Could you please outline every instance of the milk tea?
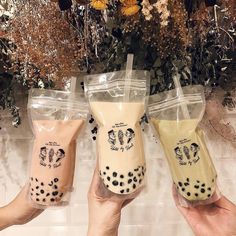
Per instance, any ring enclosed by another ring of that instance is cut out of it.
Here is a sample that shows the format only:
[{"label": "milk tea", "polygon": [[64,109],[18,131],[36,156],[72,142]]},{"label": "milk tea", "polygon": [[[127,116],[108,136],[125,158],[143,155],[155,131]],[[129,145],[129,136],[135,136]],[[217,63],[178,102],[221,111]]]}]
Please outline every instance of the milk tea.
[{"label": "milk tea", "polygon": [[106,187],[111,191],[118,194],[128,194],[133,192],[139,188],[143,181],[146,169],[141,130],[139,122],[140,118],[144,115],[144,103],[127,102],[91,102],[90,104],[91,110],[99,126],[97,141],[97,153],[99,160],[99,165],[100,175]]},{"label": "milk tea", "polygon": [[31,201],[36,204],[45,206],[54,205],[64,205],[68,203],[65,197],[72,189],[75,164],[76,144],[76,139],[84,121],[83,119],[79,120],[33,120],[33,127],[35,135],[35,139],[33,147],[32,158],[30,172],[30,190],[29,192]]},{"label": "milk tea", "polygon": [[185,198],[190,201],[194,201],[205,200],[211,197],[214,193],[216,189],[216,172],[208,152],[204,139],[202,130],[196,127],[200,121],[196,119],[184,120],[159,120],[152,117],[151,122],[155,128],[158,134],[166,155],[173,181],[179,193]]}]

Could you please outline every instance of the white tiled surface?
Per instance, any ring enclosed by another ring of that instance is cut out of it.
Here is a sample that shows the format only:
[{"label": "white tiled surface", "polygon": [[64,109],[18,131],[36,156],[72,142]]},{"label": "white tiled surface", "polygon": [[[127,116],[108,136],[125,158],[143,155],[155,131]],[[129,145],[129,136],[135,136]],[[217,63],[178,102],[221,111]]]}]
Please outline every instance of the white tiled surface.
[{"label": "white tiled surface", "polygon": [[[159,235],[172,236],[189,236],[193,235],[187,224],[175,207],[172,197],[171,190],[171,183],[167,166],[163,158],[163,153],[159,145],[155,143],[151,133],[147,131],[145,134],[147,165],[148,170],[147,187],[140,196],[123,210],[122,215],[122,219],[119,234],[121,236],[155,236]],[[37,218],[25,225],[21,226],[15,226],[0,232],[0,236],[19,236],[23,235],[46,236],[60,236],[64,235],[75,236],[86,236],[88,214],[87,211],[87,201],[86,196],[93,171],[95,162],[94,149],[96,144],[89,139],[86,135],[78,145],[79,154],[77,156],[77,162],[75,180],[75,192],[73,193],[70,206],[54,210],[47,210]],[[23,125],[16,130],[9,128],[0,132],[0,205],[3,205],[10,201],[17,193],[25,182],[27,174],[27,167],[28,153],[30,149],[32,136],[27,127],[27,119],[23,119]],[[230,144],[222,144],[221,139],[214,139],[214,142],[210,141],[208,145],[212,154],[216,168],[218,172],[220,188],[225,195],[233,201],[236,201],[236,160],[235,151]],[[11,133],[10,137],[5,133]],[[91,152],[91,146],[93,146],[93,152]],[[213,140],[211,136],[209,139]]]}]

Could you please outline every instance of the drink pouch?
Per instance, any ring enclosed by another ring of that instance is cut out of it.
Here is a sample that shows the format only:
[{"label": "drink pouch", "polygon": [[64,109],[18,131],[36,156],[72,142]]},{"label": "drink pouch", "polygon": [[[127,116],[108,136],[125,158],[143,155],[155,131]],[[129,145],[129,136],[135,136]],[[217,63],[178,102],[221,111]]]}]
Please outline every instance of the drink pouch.
[{"label": "drink pouch", "polygon": [[86,119],[88,110],[82,94],[71,93],[62,91],[32,89],[29,94],[28,105],[28,111],[32,128],[35,138],[32,151],[29,182],[30,182],[29,193],[29,199],[37,208],[44,208],[48,206],[67,205],[69,202],[69,197],[73,187],[73,181],[75,164],[76,148],[76,140]]},{"label": "drink pouch", "polygon": [[205,101],[203,87],[199,85],[200,86],[188,86],[181,89],[181,93],[176,89],[161,93],[156,95],[150,96],[149,101],[148,110],[151,123],[158,135],[164,149],[174,184],[179,195],[190,204],[191,201],[193,205],[208,203],[215,201],[217,197],[214,195],[216,191],[216,182],[217,174],[205,143],[203,131],[198,126],[198,125],[202,118],[205,111]]},{"label": "drink pouch", "polygon": [[88,98],[91,111],[98,125],[97,144],[97,153],[100,176],[107,189],[116,194],[125,195],[133,193],[143,184],[146,168],[141,128],[139,123],[140,119],[145,113],[146,96],[148,89],[148,83],[149,73],[146,71],[129,71],[129,80],[126,81],[127,71],[119,71],[110,73],[86,76],[85,83],[85,91]]}]

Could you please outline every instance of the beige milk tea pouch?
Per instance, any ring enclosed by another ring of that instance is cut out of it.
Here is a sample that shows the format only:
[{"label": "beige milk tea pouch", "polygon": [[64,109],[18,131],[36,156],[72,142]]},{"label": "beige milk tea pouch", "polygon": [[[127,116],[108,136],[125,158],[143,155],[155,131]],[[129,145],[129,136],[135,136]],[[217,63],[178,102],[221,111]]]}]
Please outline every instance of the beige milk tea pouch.
[{"label": "beige milk tea pouch", "polygon": [[185,199],[190,202],[201,202],[205,201],[212,202],[211,200],[216,190],[216,179],[217,175],[206,145],[205,143],[203,131],[197,126],[201,120],[205,110],[205,103],[203,87],[199,85],[200,86],[191,86],[183,87],[181,93],[176,89],[161,93],[156,95],[150,96],[149,101],[148,110],[151,123],[155,130],[159,138],[164,149],[171,173],[174,184],[178,193]]},{"label": "beige milk tea pouch", "polygon": [[75,165],[76,147],[76,140],[86,119],[87,113],[87,107],[82,94],[70,93],[61,91],[49,90],[44,90],[32,89],[29,95],[28,109],[35,138],[32,150],[30,169],[29,185],[29,199],[36,207],[43,208],[50,206],[64,205],[68,204],[70,192],[73,190],[73,181]]},{"label": "beige milk tea pouch", "polygon": [[[145,108],[147,89],[147,83],[149,75],[147,71],[130,71],[129,76],[126,71],[121,71],[102,74],[86,76],[86,94],[88,98],[91,111],[98,125],[97,144],[97,153],[99,166],[100,176],[107,189],[116,194],[125,195],[130,194],[139,189],[143,182],[146,170],[146,167],[140,121],[145,112]],[[130,81],[125,81],[127,75]]]}]

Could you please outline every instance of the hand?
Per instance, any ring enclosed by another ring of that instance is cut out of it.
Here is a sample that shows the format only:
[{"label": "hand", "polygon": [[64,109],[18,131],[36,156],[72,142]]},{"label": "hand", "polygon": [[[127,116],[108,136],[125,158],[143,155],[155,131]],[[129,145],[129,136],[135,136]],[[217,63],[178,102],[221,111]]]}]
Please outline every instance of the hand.
[{"label": "hand", "polygon": [[236,206],[225,197],[223,195],[217,202],[207,205],[203,205],[194,207],[184,208],[186,207],[181,207],[178,203],[176,190],[173,190],[173,193],[176,205],[179,210],[185,218],[196,236],[236,236]]},{"label": "hand", "polygon": [[133,200],[139,193],[136,193],[127,199],[127,196],[119,195],[114,194],[108,191],[103,184],[101,179],[99,175],[98,168],[96,168],[93,177],[92,182],[88,194],[89,218],[89,223],[88,236],[114,236],[118,235],[118,228],[120,223],[121,215],[121,209]]},{"label": "hand", "polygon": [[24,224],[30,221],[36,217],[44,211],[41,209],[37,209],[32,206],[27,198],[28,187],[26,184],[17,196],[15,199],[7,205],[1,208],[0,209],[0,230],[2,230],[12,225],[17,225]]}]

